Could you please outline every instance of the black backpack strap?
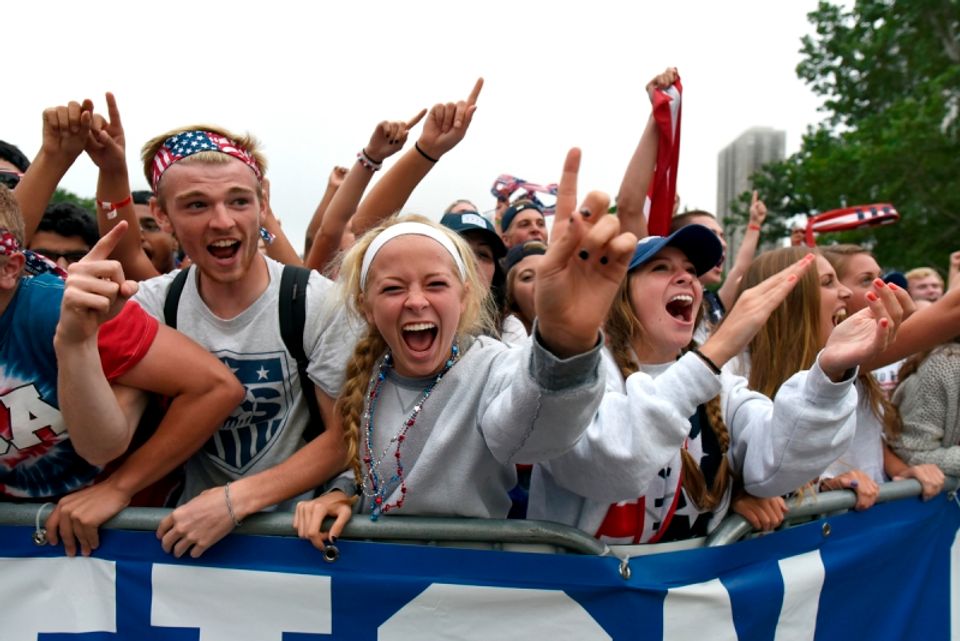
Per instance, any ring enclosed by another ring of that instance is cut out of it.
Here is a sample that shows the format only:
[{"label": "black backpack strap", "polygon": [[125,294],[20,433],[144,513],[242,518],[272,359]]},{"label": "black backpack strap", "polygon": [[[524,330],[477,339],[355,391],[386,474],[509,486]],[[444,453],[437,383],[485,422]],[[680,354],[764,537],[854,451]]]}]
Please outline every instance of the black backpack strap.
[{"label": "black backpack strap", "polygon": [[285,265],[282,273],[279,296],[279,318],[281,335],[287,350],[296,361],[303,395],[309,411],[309,422],[304,432],[304,439],[309,442],[321,434],[325,428],[316,397],[314,384],[307,374],[309,362],[303,346],[303,338],[306,316],[306,305],[307,287],[311,271],[306,268],[290,265]]},{"label": "black backpack strap", "polygon": [[163,309],[164,317],[164,323],[173,329],[177,329],[177,313],[179,302],[184,287],[187,281],[190,268],[183,269],[176,275],[171,283],[166,296]]}]

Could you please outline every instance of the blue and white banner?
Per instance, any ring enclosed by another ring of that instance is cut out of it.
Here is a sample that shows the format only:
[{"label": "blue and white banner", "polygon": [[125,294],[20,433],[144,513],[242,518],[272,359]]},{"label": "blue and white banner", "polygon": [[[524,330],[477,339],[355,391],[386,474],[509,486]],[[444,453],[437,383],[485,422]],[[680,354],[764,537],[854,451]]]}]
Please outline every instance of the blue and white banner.
[{"label": "blue and white banner", "polygon": [[933,501],[905,500],[812,523],[732,546],[657,554],[631,559],[631,579],[620,578],[618,559],[340,541],[340,560],[327,564],[310,544],[296,539],[234,535],[198,559],[177,560],[163,553],[152,532],[103,531],[100,548],[92,558],[64,558],[60,548],[34,546],[31,528],[0,526],[0,641],[300,641],[333,639],[394,641],[419,639],[591,641],[609,639],[736,640],[960,639],[955,582],[960,578],[959,507],[942,495]]}]

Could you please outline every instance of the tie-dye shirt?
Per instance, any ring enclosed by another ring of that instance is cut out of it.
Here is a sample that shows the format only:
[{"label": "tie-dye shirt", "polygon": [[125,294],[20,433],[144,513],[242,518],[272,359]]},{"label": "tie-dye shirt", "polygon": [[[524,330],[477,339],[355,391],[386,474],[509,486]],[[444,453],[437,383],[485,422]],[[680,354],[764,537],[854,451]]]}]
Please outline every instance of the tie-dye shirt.
[{"label": "tie-dye shirt", "polygon": [[[57,363],[53,344],[64,288],[63,280],[52,273],[22,279],[14,296],[0,318],[0,498],[30,500],[56,498],[91,484],[101,469],[88,463],[77,454],[70,443],[57,399]],[[120,314],[100,328],[98,342],[104,371],[109,381],[120,377],[143,358],[156,336],[158,324],[135,303],[128,303]]]}]

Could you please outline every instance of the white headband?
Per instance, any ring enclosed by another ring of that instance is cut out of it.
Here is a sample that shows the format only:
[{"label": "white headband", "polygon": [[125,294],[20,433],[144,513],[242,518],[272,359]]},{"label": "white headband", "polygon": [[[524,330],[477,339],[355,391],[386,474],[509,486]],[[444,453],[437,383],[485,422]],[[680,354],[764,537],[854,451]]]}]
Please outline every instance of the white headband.
[{"label": "white headband", "polygon": [[466,272],[462,257],[453,242],[445,232],[423,223],[417,222],[404,222],[390,226],[373,239],[365,252],[361,266],[360,281],[361,290],[365,289],[368,272],[373,260],[386,243],[399,236],[406,235],[417,235],[429,237],[437,242],[450,254],[458,269],[461,280],[466,281]]}]

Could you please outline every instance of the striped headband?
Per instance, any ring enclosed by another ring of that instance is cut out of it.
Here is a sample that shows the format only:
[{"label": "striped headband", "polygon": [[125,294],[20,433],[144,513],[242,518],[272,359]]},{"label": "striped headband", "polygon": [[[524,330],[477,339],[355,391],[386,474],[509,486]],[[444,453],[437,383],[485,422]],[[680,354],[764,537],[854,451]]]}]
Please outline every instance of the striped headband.
[{"label": "striped headband", "polygon": [[15,236],[8,230],[0,228],[0,256],[9,256],[20,251],[21,249],[21,245]]},{"label": "striped headband", "polygon": [[386,243],[395,238],[404,235],[417,235],[429,237],[437,242],[450,254],[458,269],[461,280],[466,281],[466,271],[462,257],[447,232],[435,228],[429,225],[418,222],[402,222],[389,227],[376,236],[365,251],[362,263],[360,277],[360,286],[361,290],[365,289],[369,269],[376,255]]},{"label": "striped headband", "polygon": [[259,182],[262,177],[261,171],[252,155],[232,140],[224,136],[208,131],[193,130],[180,133],[167,138],[154,157],[152,171],[152,190],[156,192],[159,181],[165,171],[176,162],[194,154],[205,151],[217,151],[239,159],[252,169]]}]

